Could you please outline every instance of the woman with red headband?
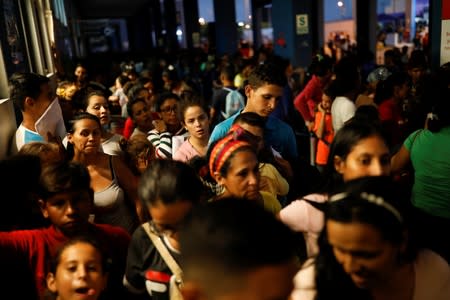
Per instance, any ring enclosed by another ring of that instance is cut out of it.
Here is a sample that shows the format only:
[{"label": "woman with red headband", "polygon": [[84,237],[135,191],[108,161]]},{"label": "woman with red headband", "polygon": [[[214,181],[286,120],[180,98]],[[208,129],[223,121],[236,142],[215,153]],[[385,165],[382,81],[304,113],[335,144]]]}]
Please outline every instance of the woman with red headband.
[{"label": "woman with red headband", "polygon": [[211,146],[209,153],[209,169],[211,175],[219,185],[223,187],[223,192],[214,199],[220,199],[232,196],[259,202],[269,211],[276,213],[281,210],[281,206],[277,199],[269,193],[265,192],[259,190],[259,186],[260,176],[258,162],[254,147],[249,143],[245,141],[239,140],[237,136],[240,133],[234,132],[228,135]]}]

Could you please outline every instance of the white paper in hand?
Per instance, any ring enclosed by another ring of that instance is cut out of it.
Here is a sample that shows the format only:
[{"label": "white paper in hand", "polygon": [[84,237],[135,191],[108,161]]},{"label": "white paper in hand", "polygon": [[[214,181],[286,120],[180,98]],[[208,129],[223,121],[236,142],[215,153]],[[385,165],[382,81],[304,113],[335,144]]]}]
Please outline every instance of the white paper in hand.
[{"label": "white paper in hand", "polygon": [[58,99],[55,99],[49,106],[39,119],[36,121],[35,126],[36,132],[40,134],[46,141],[48,138],[48,132],[54,136],[59,136],[62,140],[66,134],[66,132],[62,112]]}]

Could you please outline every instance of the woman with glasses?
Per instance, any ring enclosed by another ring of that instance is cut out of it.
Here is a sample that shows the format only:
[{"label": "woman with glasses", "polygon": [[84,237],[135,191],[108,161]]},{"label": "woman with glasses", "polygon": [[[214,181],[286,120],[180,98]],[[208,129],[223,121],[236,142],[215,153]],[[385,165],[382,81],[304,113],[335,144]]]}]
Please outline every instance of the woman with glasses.
[{"label": "woman with glasses", "polygon": [[174,151],[172,140],[172,137],[182,135],[186,133],[186,131],[178,117],[178,110],[180,99],[176,94],[170,93],[163,93],[158,97],[156,104],[156,111],[159,117],[160,118],[153,118],[154,129],[149,132],[148,138],[155,148],[156,150],[156,156],[159,158],[172,158]]},{"label": "woman with glasses", "polygon": [[142,295],[142,299],[169,299],[169,292],[170,284],[176,276],[167,262],[165,256],[152,239],[151,235],[158,237],[159,245],[166,252],[178,263],[180,257],[179,240],[179,230],[184,219],[194,206],[200,202],[203,195],[203,185],[194,170],[182,162],[170,160],[154,160],[141,177],[138,191],[140,199],[148,210],[152,220],[137,228],[133,235],[128,252],[127,263],[124,279],[125,286],[133,293]]},{"label": "woman with glasses", "polygon": [[295,288],[292,296],[292,300],[327,299],[370,299],[383,300],[388,299],[441,300],[448,299],[450,292],[450,267],[444,259],[430,250],[417,249],[414,242],[414,236],[410,234],[408,217],[403,206],[406,201],[396,191],[396,185],[387,177],[366,177],[347,182],[340,193],[331,196],[325,208],[325,226],[319,240],[320,251],[317,257],[307,261],[294,279]]}]

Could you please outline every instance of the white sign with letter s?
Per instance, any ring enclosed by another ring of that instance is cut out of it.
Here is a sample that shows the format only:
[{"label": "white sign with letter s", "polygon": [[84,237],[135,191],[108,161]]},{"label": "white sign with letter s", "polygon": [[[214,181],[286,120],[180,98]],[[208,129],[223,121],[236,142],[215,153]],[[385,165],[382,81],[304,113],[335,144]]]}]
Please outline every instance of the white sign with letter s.
[{"label": "white sign with letter s", "polygon": [[308,15],[306,14],[299,14],[297,15],[296,16],[296,31],[297,35],[307,34],[309,33],[308,20]]}]

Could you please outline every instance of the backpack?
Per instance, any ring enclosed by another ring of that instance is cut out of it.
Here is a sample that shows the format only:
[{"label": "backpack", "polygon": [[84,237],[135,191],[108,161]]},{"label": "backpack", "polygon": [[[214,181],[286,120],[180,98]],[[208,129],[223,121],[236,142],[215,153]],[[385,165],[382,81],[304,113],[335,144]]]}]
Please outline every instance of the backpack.
[{"label": "backpack", "polygon": [[241,93],[237,90],[233,90],[229,88],[225,87],[222,88],[228,92],[227,96],[226,94],[225,105],[225,112],[223,111],[221,112],[222,116],[226,119],[233,115],[237,112],[244,108],[245,105],[244,98]]}]

